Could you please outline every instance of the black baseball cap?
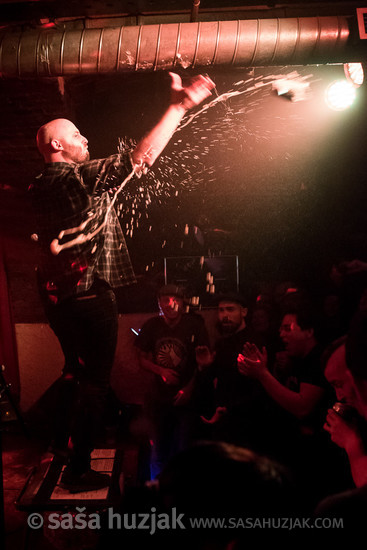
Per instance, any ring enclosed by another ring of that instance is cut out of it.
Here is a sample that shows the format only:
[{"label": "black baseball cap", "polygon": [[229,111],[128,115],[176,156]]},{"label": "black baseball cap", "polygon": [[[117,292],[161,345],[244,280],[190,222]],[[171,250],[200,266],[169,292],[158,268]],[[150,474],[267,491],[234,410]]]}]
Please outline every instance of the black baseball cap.
[{"label": "black baseball cap", "polygon": [[227,292],[229,293],[218,294],[215,298],[215,303],[218,307],[221,302],[237,303],[243,307],[247,307],[246,304],[245,298],[241,294],[233,292]]},{"label": "black baseball cap", "polygon": [[177,285],[173,284],[168,284],[161,287],[158,292],[158,298],[162,297],[163,296],[174,296],[178,298],[184,299],[185,297],[184,289],[181,287]]}]

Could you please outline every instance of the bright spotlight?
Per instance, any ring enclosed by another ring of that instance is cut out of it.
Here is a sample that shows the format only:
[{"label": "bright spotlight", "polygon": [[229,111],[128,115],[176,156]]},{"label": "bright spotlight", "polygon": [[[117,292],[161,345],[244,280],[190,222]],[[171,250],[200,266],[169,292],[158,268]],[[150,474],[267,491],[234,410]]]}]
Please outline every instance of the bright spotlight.
[{"label": "bright spotlight", "polygon": [[356,97],[356,90],[352,83],[345,81],[336,81],[331,84],[327,87],[325,94],[325,99],[326,103],[331,110],[341,111],[350,107],[353,103]]}]

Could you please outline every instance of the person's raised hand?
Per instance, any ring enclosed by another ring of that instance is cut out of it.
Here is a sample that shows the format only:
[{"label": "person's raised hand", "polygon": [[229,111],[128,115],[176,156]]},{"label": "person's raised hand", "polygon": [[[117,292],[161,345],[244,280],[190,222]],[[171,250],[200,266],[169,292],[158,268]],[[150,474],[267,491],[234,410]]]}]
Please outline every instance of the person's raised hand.
[{"label": "person's raised hand", "polygon": [[211,90],[215,88],[215,83],[207,76],[199,75],[191,78],[187,84],[183,85],[181,77],[176,73],[169,72],[171,79],[171,104],[180,104],[187,110],[188,110],[198,105],[211,95]]},{"label": "person's raised hand", "polygon": [[268,361],[267,352],[265,347],[263,347],[261,352],[255,344],[247,343],[243,346],[242,354],[238,354],[237,363],[238,369],[241,374],[248,377],[257,379],[261,378],[262,375],[267,372],[267,365]]}]

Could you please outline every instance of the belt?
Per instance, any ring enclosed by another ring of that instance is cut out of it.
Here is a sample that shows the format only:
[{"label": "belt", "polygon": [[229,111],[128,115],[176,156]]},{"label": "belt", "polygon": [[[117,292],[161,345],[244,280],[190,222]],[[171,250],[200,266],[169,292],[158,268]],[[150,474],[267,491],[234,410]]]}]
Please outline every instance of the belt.
[{"label": "belt", "polygon": [[97,297],[97,294],[92,294],[94,295],[89,295],[76,297],[76,300],[85,300],[92,299]]}]

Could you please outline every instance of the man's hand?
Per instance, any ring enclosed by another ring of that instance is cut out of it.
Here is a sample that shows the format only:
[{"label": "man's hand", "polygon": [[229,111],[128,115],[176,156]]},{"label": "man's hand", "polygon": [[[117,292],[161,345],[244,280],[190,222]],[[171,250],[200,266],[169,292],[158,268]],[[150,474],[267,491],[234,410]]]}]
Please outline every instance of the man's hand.
[{"label": "man's hand", "polygon": [[188,110],[198,105],[208,97],[211,95],[211,91],[215,86],[214,82],[208,77],[201,75],[193,77],[189,82],[188,85],[183,86],[181,78],[178,74],[170,72],[169,74],[171,78],[171,104],[180,104],[187,110]]},{"label": "man's hand", "polygon": [[208,346],[197,346],[195,350],[196,354],[196,360],[199,371],[201,371],[212,364],[216,355],[215,352],[211,352]]},{"label": "man's hand", "polygon": [[327,414],[326,421],[324,425],[324,429],[329,433],[333,442],[340,447],[347,450],[349,446],[355,443],[357,438],[360,438],[358,431],[355,425],[345,420],[337,413],[333,409],[329,409]]},{"label": "man's hand", "polygon": [[215,424],[227,413],[227,409],[226,407],[218,406],[213,416],[209,419],[207,419],[203,416],[200,417],[203,422],[207,424]]},{"label": "man's hand", "polygon": [[139,174],[145,169],[144,166],[152,166],[164,149],[183,118],[187,110],[199,104],[205,99],[211,95],[211,91],[215,86],[211,79],[200,75],[191,79],[188,85],[183,86],[182,81],[180,76],[174,73],[169,73],[171,78],[171,101],[169,107],[155,126],[140,140],[131,154],[133,164],[135,173]]},{"label": "man's hand", "polygon": [[177,372],[172,369],[166,368],[162,368],[161,373],[161,377],[163,381],[163,382],[169,386],[177,385],[179,381],[179,377],[177,373]]},{"label": "man's hand", "polygon": [[264,346],[261,352],[255,344],[246,343],[243,348],[242,354],[239,354],[237,360],[238,369],[240,373],[251,378],[259,379],[263,374],[267,372],[267,364],[268,360],[266,348]]},{"label": "man's hand", "polygon": [[191,396],[191,393],[188,388],[184,388],[180,390],[179,390],[173,399],[173,405],[176,406],[182,406],[186,405],[189,401]]}]

